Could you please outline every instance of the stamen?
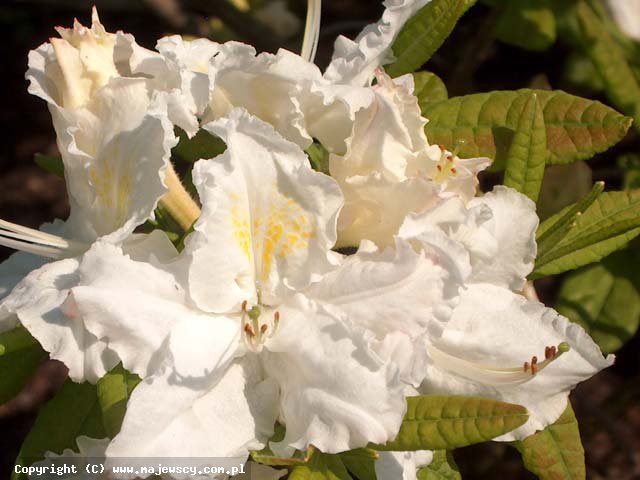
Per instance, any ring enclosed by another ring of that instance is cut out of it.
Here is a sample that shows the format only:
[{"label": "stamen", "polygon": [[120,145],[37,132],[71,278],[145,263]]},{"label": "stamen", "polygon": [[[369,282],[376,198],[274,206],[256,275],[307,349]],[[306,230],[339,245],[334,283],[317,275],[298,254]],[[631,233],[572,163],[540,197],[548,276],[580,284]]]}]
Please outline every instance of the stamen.
[{"label": "stamen", "polygon": [[61,237],[43,232],[6,221],[0,219],[0,245],[26,252],[50,258],[57,259],[67,258],[75,256],[87,250],[89,246],[79,242],[65,239]]},{"label": "stamen", "polygon": [[455,167],[452,167],[450,170],[452,174],[455,174],[453,175],[457,174],[457,171]]},{"label": "stamen", "polygon": [[570,348],[568,343],[563,342],[557,346],[549,346],[545,348],[545,360],[539,363],[537,356],[533,356],[530,362],[525,361],[522,367],[503,368],[482,364],[457,357],[432,346],[428,347],[429,353],[435,363],[442,368],[473,381],[493,386],[510,385],[517,385],[529,381],[564,353],[568,352]]},{"label": "stamen", "polygon": [[264,335],[268,328],[268,325],[267,324],[263,324],[260,329],[260,333]]},{"label": "stamen", "polygon": [[251,324],[247,323],[246,323],[244,327],[244,332],[252,338],[256,335]]},{"label": "stamen", "polygon": [[310,62],[314,61],[319,41],[321,17],[321,0],[308,0],[308,4],[304,36],[301,52],[301,57]]},{"label": "stamen", "polygon": [[241,308],[243,312],[246,312],[247,308],[247,302],[248,304],[247,300],[246,300],[242,302]]},{"label": "stamen", "polygon": [[279,323],[280,319],[280,314],[277,310],[274,314],[274,321],[277,325]]}]

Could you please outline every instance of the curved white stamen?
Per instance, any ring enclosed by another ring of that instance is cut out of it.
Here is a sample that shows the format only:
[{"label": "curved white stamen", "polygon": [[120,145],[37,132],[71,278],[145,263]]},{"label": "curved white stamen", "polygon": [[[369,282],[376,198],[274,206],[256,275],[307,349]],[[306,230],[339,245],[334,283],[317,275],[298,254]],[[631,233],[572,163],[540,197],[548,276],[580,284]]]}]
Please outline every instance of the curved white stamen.
[{"label": "curved white stamen", "polygon": [[276,311],[273,315],[272,321],[268,313],[263,315],[261,308],[257,304],[247,310],[247,302],[242,302],[242,327],[244,342],[248,349],[256,353],[261,351],[266,340],[274,335],[278,328],[280,318],[280,314]]},{"label": "curved white stamen", "polygon": [[432,346],[428,346],[428,351],[432,359],[437,366],[470,380],[480,383],[493,386],[505,386],[522,384],[534,378],[537,374],[554,361],[561,355],[569,350],[569,345],[563,342],[557,347],[547,347],[544,361],[537,363],[536,357],[532,357],[532,363],[525,362],[523,366],[508,368],[503,368],[482,364],[457,357]]},{"label": "curved white stamen", "polygon": [[41,256],[56,259],[67,258],[78,254],[86,250],[88,246],[80,242],[65,239],[61,237],[43,232],[6,221],[0,219],[0,245]]},{"label": "curved white stamen", "polygon": [[301,52],[301,57],[310,62],[314,61],[317,50],[319,39],[321,16],[321,0],[308,0],[308,6],[305,27],[304,37]]}]

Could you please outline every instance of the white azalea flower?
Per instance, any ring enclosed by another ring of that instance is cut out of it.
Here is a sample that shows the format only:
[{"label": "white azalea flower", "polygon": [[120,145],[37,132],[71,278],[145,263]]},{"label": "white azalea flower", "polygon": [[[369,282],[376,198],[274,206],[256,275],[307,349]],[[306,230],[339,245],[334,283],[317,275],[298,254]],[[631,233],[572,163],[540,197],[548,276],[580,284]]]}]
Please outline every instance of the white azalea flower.
[{"label": "white azalea flower", "polygon": [[513,292],[521,291],[533,267],[536,254],[535,232],[538,224],[534,202],[512,189],[500,186],[492,192],[471,201],[467,207],[460,198],[451,198],[422,214],[409,216],[401,228],[399,236],[411,240],[439,263],[444,265],[466,284],[460,291],[460,301],[448,322],[442,325],[441,331],[428,338],[425,380],[419,391],[426,394],[451,394],[488,397],[526,406],[531,417],[525,425],[498,439],[503,440],[522,439],[554,422],[564,411],[570,390],[579,382],[587,379],[613,363],[613,356],[604,358],[600,350],[583,329],[538,302],[532,302]]},{"label": "white azalea flower", "polygon": [[429,145],[423,129],[427,121],[422,117],[417,98],[412,95],[413,85],[411,76],[393,80],[381,71],[377,71],[378,83],[369,89],[374,94],[374,99],[369,106],[356,112],[352,133],[348,140],[348,149],[345,155],[330,154],[330,170],[333,177],[337,179],[345,195],[345,207],[340,218],[338,246],[357,246],[362,239],[369,239],[382,247],[391,244],[406,216],[412,213],[421,213],[435,206],[447,196],[456,195],[468,202],[476,193],[478,171],[489,165],[489,159],[460,160],[453,154],[436,145]]},{"label": "white azalea flower", "polygon": [[487,397],[525,406],[529,413],[529,420],[522,426],[498,438],[505,441],[520,440],[555,422],[566,408],[569,392],[580,382],[586,380],[614,362],[614,355],[603,357],[599,348],[582,328],[541,303],[530,301],[501,287],[480,283],[470,285],[461,292],[460,302],[439,338],[433,338],[428,348],[431,361],[427,365],[426,379],[419,391],[426,394],[465,395]]},{"label": "white azalea flower", "polygon": [[[117,363],[115,355],[85,329],[81,319],[72,315],[67,319],[57,310],[78,278],[77,270],[81,256],[97,238],[123,245],[125,249],[138,258],[167,257],[167,238],[161,232],[144,238],[146,243],[141,246],[140,239],[131,236],[135,228],[152,216],[158,202],[168,190],[164,177],[169,164],[170,151],[176,142],[163,98],[154,95],[149,80],[141,78],[110,77],[105,84],[93,84],[82,105],[67,106],[65,99],[58,96],[62,84],[51,83],[45,73],[55,70],[57,57],[50,57],[51,63],[40,64],[34,59],[43,60],[38,55],[54,51],[50,45],[45,45],[31,55],[32,64],[27,76],[32,82],[30,91],[48,101],[56,127],[58,144],[63,160],[71,210],[70,219],[39,231],[0,221],[0,244],[55,261],[50,263],[19,253],[1,267],[5,291],[14,290],[0,303],[0,329],[5,330],[15,326],[17,316],[20,321],[51,355],[68,366],[72,380],[94,382]],[[90,54],[103,53],[112,48],[112,34],[105,34],[96,17],[91,31],[77,24],[73,32],[61,30],[69,45],[78,44],[81,52],[86,42]],[[88,70],[105,62],[94,59],[83,59]],[[32,272],[18,282],[33,267]]]},{"label": "white azalea flower", "polygon": [[148,378],[133,392],[121,432],[107,451],[112,456],[235,456],[264,445],[277,419],[286,425],[286,437],[271,448],[283,454],[312,445],[329,454],[366,445],[369,441],[384,443],[396,434],[405,409],[403,386],[398,377],[398,365],[380,360],[385,351],[378,341],[392,330],[413,339],[418,331],[439,330],[440,318],[450,313],[457,289],[449,285],[448,274],[400,240],[396,250],[378,253],[369,247],[336,267],[336,257],[329,250],[335,241],[335,223],[343,199],[333,179],[312,170],[302,150],[278,136],[270,126],[236,109],[228,117],[205,127],[225,140],[228,150],[214,160],[198,162],[193,175],[203,203],[202,213],[180,259],[164,268],[132,260],[110,245],[98,244],[87,254],[80,269],[81,283],[72,292],[71,302],[95,335],[116,351],[126,368]]}]

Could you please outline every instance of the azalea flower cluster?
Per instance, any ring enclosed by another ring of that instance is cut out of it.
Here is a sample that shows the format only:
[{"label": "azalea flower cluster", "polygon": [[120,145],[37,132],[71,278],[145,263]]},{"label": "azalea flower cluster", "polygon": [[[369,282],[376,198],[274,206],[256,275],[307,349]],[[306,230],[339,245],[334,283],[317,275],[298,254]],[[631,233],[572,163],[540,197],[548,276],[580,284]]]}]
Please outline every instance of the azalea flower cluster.
[{"label": "azalea flower cluster", "polygon": [[[355,41],[339,37],[331,63],[323,74],[312,62],[317,27],[309,30],[302,56],[286,51],[259,54],[249,45],[167,37],[159,40],[155,52],[139,46],[131,34],[106,32],[94,8],[91,28],[76,23],[29,54],[29,91],[48,103],[64,165],[71,210],[70,217],[35,230],[1,221],[0,244],[20,250],[1,265],[0,333],[22,324],[52,357],[66,364],[71,380],[96,382],[119,363],[143,379],[131,395],[120,433],[102,444],[106,457],[243,457],[268,445],[277,456],[312,447],[330,454],[393,440],[405,414],[407,396],[436,393],[482,396],[524,405],[531,415],[526,424],[497,440],[522,439],[554,422],[565,409],[569,390],[612,363],[580,327],[522,293],[535,260],[537,219],[534,202],[512,189],[500,186],[481,196],[476,175],[491,163],[490,158],[460,159],[443,145],[429,145],[411,75],[392,79],[380,68],[391,59],[390,46],[401,27],[427,0],[388,0],[382,20],[366,28]],[[169,161],[176,142],[175,126],[192,136],[202,129],[224,141],[227,151],[214,158],[197,161],[191,173],[200,203],[190,198]],[[382,453],[376,465],[378,479],[415,478],[416,467],[429,463],[431,452]],[[180,252],[160,229],[144,235],[135,230],[152,217],[161,203],[189,233]],[[315,141],[329,152],[329,175],[312,169],[305,151]],[[283,440],[269,443],[277,422],[287,429]]]}]

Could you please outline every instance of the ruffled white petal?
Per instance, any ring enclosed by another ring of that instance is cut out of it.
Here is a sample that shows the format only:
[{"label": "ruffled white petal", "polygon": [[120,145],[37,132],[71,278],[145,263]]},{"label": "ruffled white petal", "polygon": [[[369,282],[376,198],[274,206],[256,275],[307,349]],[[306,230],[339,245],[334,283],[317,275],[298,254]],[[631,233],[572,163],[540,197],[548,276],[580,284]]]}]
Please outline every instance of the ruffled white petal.
[{"label": "ruffled white petal", "polygon": [[186,378],[178,376],[168,366],[163,372],[140,383],[131,396],[121,430],[107,450],[107,455],[117,461],[119,457],[177,457],[190,458],[207,457],[218,461],[223,457],[228,457],[229,463],[237,465],[245,460],[250,449],[261,449],[272,434],[277,413],[275,400],[277,392],[273,383],[262,380],[259,366],[254,357],[246,356],[226,368],[206,377]]},{"label": "ruffled white petal", "polygon": [[171,330],[182,321],[203,319],[210,321],[208,317],[189,307],[188,295],[182,285],[184,276],[177,268],[173,271],[149,263],[132,260],[118,248],[104,242],[97,242],[80,263],[78,285],[72,289],[72,294],[67,302],[65,312],[76,312],[85,324],[86,328],[108,345],[117,355],[127,369],[143,377],[147,376],[157,369],[163,358],[161,346],[166,342]]},{"label": "ruffled white petal", "polygon": [[350,84],[360,86],[369,85],[377,68],[394,60],[391,50],[393,42],[404,25],[414,14],[431,0],[386,0],[384,4],[386,8],[380,20],[375,24],[368,25],[353,41],[341,35],[335,42],[333,58],[325,73],[325,78],[335,83]]},{"label": "ruffled white petal", "polygon": [[354,255],[346,257],[342,265],[326,275],[306,292],[307,296],[337,309],[348,316],[351,321],[370,330],[380,339],[393,332],[401,332],[413,338],[429,328],[437,330],[439,323],[447,320],[455,304],[459,286],[447,271],[427,258],[421,253],[416,252],[408,242],[397,238],[395,247],[380,252],[365,245]]},{"label": "ruffled white petal", "polygon": [[496,254],[491,256],[471,255],[473,271],[471,281],[475,283],[490,283],[508,288],[514,291],[521,291],[526,281],[526,277],[533,269],[537,252],[537,245],[535,239],[535,235],[539,222],[536,212],[535,205],[530,199],[514,190],[503,186],[496,186],[493,191],[471,201],[468,207],[485,206],[491,210],[491,218],[482,224],[481,228],[487,232],[495,239],[497,250]]},{"label": "ruffled white petal", "polygon": [[147,220],[152,214],[160,198],[167,190],[164,184],[163,173],[168,163],[171,149],[176,142],[172,126],[166,117],[166,108],[160,99],[152,100],[149,81],[144,79],[116,78],[96,93],[90,104],[80,114],[69,117],[61,111],[57,116],[58,142],[65,166],[65,176],[70,196],[71,212],[69,223],[74,238],[90,241],[98,237],[109,235],[112,241],[120,241],[130,234],[136,226]]},{"label": "ruffled white petal", "polygon": [[428,145],[424,130],[426,120],[422,117],[417,99],[403,83],[396,83],[380,70],[377,74],[378,83],[371,90],[373,94],[373,101],[366,108],[356,112],[352,133],[348,141],[348,152],[343,156],[333,154],[330,158],[330,173],[339,181],[343,181],[349,177],[367,175],[373,172],[379,172],[383,178],[395,181],[401,181],[407,178],[406,172],[409,165],[427,161]]},{"label": "ruffled white petal", "polygon": [[192,258],[189,274],[190,293],[198,306],[207,311],[224,312],[239,307],[244,300],[254,305],[260,295],[260,303],[274,306],[289,290],[303,288],[315,277],[331,267],[328,253],[335,240],[336,219],[342,200],[338,186],[330,177],[312,170],[304,153],[295,145],[283,139],[268,125],[239,109],[233,111],[228,118],[206,125],[206,129],[221,137],[228,145],[225,153],[211,161],[200,161],[194,168],[193,177],[203,204],[202,214],[187,242],[186,250]]},{"label": "ruffled white petal", "polygon": [[62,361],[69,369],[69,376],[75,381],[80,382],[84,381],[95,382],[118,363],[117,356],[106,345],[85,328],[84,321],[73,311],[62,312],[61,307],[68,297],[70,291],[79,281],[79,261],[75,259],[66,259],[46,264],[32,272],[21,282],[3,302],[3,308],[10,312],[16,313],[21,323],[53,358]]},{"label": "ruffled white petal", "polygon": [[406,407],[401,384],[395,366],[383,364],[370,350],[363,332],[330,314],[303,297],[298,295],[280,308],[280,325],[275,335],[267,341],[261,356],[267,376],[275,380],[280,388],[280,419],[286,426],[286,435],[282,442],[271,445],[275,452],[291,453],[294,448],[304,450],[311,444],[329,454],[365,446],[369,442],[384,443],[396,435]]},{"label": "ruffled white petal", "polygon": [[[439,338],[432,339],[432,344],[440,351],[467,362],[465,367],[438,356],[429,364],[425,381],[421,388],[422,393],[434,393],[482,396],[522,405],[529,409],[530,419],[525,425],[498,439],[507,441],[524,438],[554,422],[564,411],[570,390],[578,383],[587,379],[613,363],[614,356],[604,357],[598,347],[583,329],[538,302],[532,302],[503,288],[487,284],[474,284],[461,293],[460,302]],[[543,360],[546,347],[558,345],[563,342],[569,343],[570,350],[549,363],[535,375],[524,369],[524,362],[530,362],[533,355]],[[509,368],[519,369],[531,379],[525,383],[500,381],[494,371]]]}]

